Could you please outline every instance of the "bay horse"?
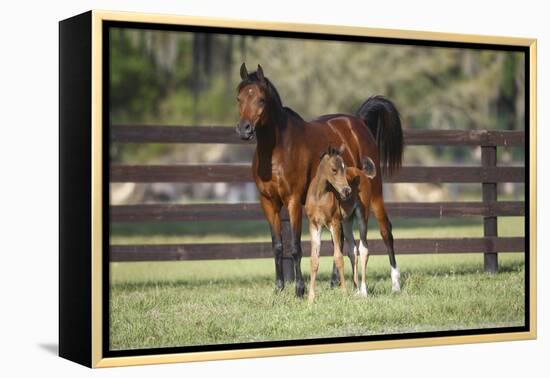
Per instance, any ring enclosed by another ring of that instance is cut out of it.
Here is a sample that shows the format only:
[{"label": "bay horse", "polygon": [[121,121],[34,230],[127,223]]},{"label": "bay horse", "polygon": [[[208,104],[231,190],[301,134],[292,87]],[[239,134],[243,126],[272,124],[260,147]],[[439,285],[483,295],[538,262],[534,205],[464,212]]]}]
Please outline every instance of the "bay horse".
[{"label": "bay horse", "polygon": [[[354,254],[355,267],[352,265],[354,286],[358,286],[357,264],[358,260],[357,251],[352,228],[354,218],[358,219],[360,233],[362,240],[366,239],[366,231],[370,206],[371,192],[371,181],[376,175],[374,162],[368,157],[362,158],[362,170],[355,167],[346,167],[341,155],[344,151],[344,144],[337,150],[329,145],[328,149],[321,157],[316,173],[309,186],[305,206],[306,213],[309,220],[309,227],[311,239],[311,275],[309,293],[309,301],[313,302],[315,298],[315,285],[319,264],[321,241],[321,235],[323,228],[329,229],[333,242],[333,250],[334,264],[337,269],[341,289],[345,294],[346,290],[344,275],[343,248],[343,239],[347,242]],[[362,283],[359,294],[366,296],[366,266],[368,256],[363,248],[361,252]]]},{"label": "bay horse", "polygon": [[[301,258],[302,206],[305,202],[308,187],[319,163],[319,157],[329,144],[345,146],[342,158],[347,166],[359,167],[361,156],[368,156],[373,160],[379,172],[381,165],[390,175],[401,166],[403,149],[403,136],[399,114],[392,102],[380,96],[371,97],[361,105],[355,116],[343,114],[324,115],[308,122],[290,108],[283,106],[279,93],[271,81],[264,75],[262,67],[258,65],[257,71],[249,74],[244,63],[240,69],[241,81],[237,88],[237,98],[240,118],[236,130],[241,139],[248,140],[256,139],[257,144],[252,164],[252,173],[260,195],[260,203],[270,227],[275,264],[276,288],[281,291],[284,287],[283,270],[283,249],[280,213],[282,206],[287,207],[291,228],[291,249],[295,272],[295,288],[297,297],[303,297],[305,288],[301,270]],[[381,175],[377,175],[372,181],[372,209],[380,227],[380,231],[390,259],[392,284],[395,291],[399,288],[399,273],[395,258],[391,223],[384,208]],[[360,247],[368,253],[366,241],[361,240]],[[353,253],[348,250],[348,256],[355,267]]]}]

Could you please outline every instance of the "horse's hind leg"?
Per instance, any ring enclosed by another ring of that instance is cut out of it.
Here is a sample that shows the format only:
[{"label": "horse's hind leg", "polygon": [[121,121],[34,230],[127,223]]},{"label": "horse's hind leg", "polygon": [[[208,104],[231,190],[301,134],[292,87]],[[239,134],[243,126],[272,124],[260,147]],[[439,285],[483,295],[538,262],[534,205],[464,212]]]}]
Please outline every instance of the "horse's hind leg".
[{"label": "horse's hind leg", "polygon": [[368,205],[362,206],[356,211],[357,216],[360,239],[358,248],[360,256],[361,264],[361,283],[360,288],[358,294],[366,297],[368,294],[366,282],[367,265],[368,261],[369,254],[367,240],[367,232],[369,212],[370,211]]},{"label": "horse's hind leg", "polygon": [[373,212],[376,218],[380,228],[380,232],[385,244],[389,257],[391,268],[392,292],[400,292],[400,273],[396,262],[394,248],[394,243],[392,231],[392,225],[385,210],[382,195],[373,198],[372,205]]}]

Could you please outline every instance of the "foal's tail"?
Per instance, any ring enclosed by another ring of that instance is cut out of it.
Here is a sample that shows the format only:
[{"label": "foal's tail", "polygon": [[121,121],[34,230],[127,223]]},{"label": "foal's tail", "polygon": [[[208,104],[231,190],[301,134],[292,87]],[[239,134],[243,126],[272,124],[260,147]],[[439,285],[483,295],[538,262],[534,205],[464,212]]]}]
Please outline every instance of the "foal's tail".
[{"label": "foal's tail", "polygon": [[356,113],[356,116],[363,120],[371,131],[376,140],[379,152],[380,163],[383,170],[387,172],[391,175],[401,167],[404,146],[403,137],[403,133],[399,113],[393,103],[389,100],[382,96],[373,96],[366,100],[359,108]]},{"label": "foal's tail", "polygon": [[365,173],[367,177],[373,179],[376,175],[376,168],[375,164],[372,159],[366,156],[361,159],[362,167],[363,172]]}]

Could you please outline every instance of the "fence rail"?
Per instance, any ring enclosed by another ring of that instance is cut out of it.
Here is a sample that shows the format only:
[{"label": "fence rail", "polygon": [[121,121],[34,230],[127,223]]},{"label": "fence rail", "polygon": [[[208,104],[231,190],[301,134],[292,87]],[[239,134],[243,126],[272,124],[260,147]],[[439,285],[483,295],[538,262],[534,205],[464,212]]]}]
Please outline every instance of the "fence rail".
[{"label": "fence rail", "polygon": [[[207,221],[242,221],[261,220],[265,219],[260,205],[256,203],[240,203],[238,204],[212,204],[168,205],[120,205],[111,207],[111,221],[128,223],[151,222],[184,222]],[[518,201],[495,202],[490,203],[476,202],[446,202],[432,203],[420,202],[386,203],[386,210],[394,217],[416,218],[473,217],[521,216],[525,215],[524,202]],[[281,220],[288,220],[288,213],[283,209],[281,216]]]},{"label": "fence rail", "polygon": [[[186,260],[231,259],[246,258],[263,258],[272,257],[271,243],[254,242],[248,243],[180,244],[132,245],[111,245],[111,261],[153,261]],[[451,238],[429,239],[395,239],[395,245],[396,253],[403,254],[427,254],[472,253],[484,251],[499,252],[519,252],[524,250],[524,237],[481,237],[479,238]],[[386,254],[383,241],[378,239],[369,240],[369,254],[376,255]],[[332,246],[328,243],[322,243],[321,256],[332,256]],[[302,240],[302,245],[305,257],[310,255],[310,246],[308,242]],[[288,251],[285,251],[284,256],[289,257]]]},{"label": "fence rail", "polygon": [[[131,182],[142,183],[165,182],[209,183],[222,182],[230,183],[253,182],[250,164],[183,164],[181,165],[111,165],[110,182]],[[411,166],[404,166],[391,177],[384,176],[384,182],[391,183],[473,183],[488,182],[492,183],[513,182],[517,183],[525,181],[525,172],[524,167],[474,167],[452,166],[431,167]]]},{"label": "fence rail", "polygon": [[[244,141],[237,137],[234,127],[220,126],[150,126],[128,125],[120,125],[111,127],[111,142],[116,143],[206,143],[229,144],[244,144],[253,145],[253,142]],[[489,146],[523,146],[525,142],[524,132],[518,131],[463,130],[404,130],[405,144],[410,145],[463,145],[478,146],[482,145]]]},{"label": "fence rail", "polygon": [[[525,145],[525,132],[474,130],[404,130],[406,145],[451,146],[482,146],[482,166],[441,166],[431,167],[405,166],[394,176],[384,178],[385,182],[396,183],[477,183],[482,186],[483,200],[479,202],[440,202],[436,203],[396,202],[386,204],[390,217],[424,218],[463,217],[482,217],[484,222],[484,236],[476,238],[447,238],[395,239],[396,254],[451,253],[484,253],[485,271],[496,272],[498,268],[498,253],[525,251],[525,237],[498,237],[497,216],[525,216],[525,205],[523,201],[497,201],[497,184],[506,182],[519,183],[525,182],[525,168],[521,166],[497,166],[497,147],[519,147]],[[160,205],[145,204],[110,206],[110,217],[112,223],[224,221],[240,221],[265,219],[258,203],[242,203],[238,204],[220,204]],[[110,261],[160,261],[259,258],[272,256],[270,243],[188,244],[110,245]],[[120,165],[112,164],[110,170],[110,183],[133,182],[137,183],[170,182],[202,183],[211,182],[241,183],[253,181],[249,164]],[[232,127],[216,126],[199,127],[189,126],[137,126],[122,125],[111,127],[111,143],[202,143],[251,144],[239,139]],[[368,248],[374,254],[386,253],[382,240],[371,240]],[[288,215],[282,211],[283,235],[286,255],[288,236]],[[328,255],[332,253],[330,243],[323,243],[321,254]],[[309,243],[303,242],[304,255],[309,255]]]}]

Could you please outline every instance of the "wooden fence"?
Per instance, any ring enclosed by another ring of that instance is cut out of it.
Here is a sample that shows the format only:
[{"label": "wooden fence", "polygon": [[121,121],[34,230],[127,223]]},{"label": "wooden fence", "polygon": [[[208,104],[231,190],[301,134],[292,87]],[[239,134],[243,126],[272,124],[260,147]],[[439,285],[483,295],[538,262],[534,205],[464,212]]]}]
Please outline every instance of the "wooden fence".
[{"label": "wooden fence", "polygon": [[[525,183],[525,167],[497,167],[497,146],[525,146],[525,132],[474,130],[476,131],[450,130],[405,130],[405,145],[457,146],[482,146],[481,167],[452,166],[434,167],[405,166],[394,176],[384,178],[384,182],[399,183],[480,183],[483,193],[481,202],[397,203],[387,203],[387,210],[390,217],[434,218],[451,217],[484,217],[484,237],[469,237],[414,239],[395,239],[396,254],[445,253],[463,253],[484,252],[485,270],[492,273],[498,270],[498,253],[525,251],[524,237],[499,237],[497,230],[497,216],[525,216],[525,203],[521,201],[497,201],[497,184],[506,182]],[[264,219],[259,203],[240,204],[141,205],[110,206],[110,218],[112,223],[155,222],[181,222],[259,220]],[[110,245],[110,261],[149,261],[194,260],[272,257],[271,243],[213,243],[209,244]],[[184,182],[189,183],[222,182],[232,183],[253,181],[249,164],[120,165],[112,164],[110,172],[110,181],[142,183],[161,182]],[[111,130],[111,143],[212,143],[235,144],[245,143],[236,136],[233,128],[217,126],[203,127],[152,126],[113,126]],[[381,240],[370,240],[368,249],[374,254],[385,254],[385,248]],[[288,242],[289,228],[287,215],[283,214],[283,241]],[[310,255],[307,230],[302,239],[304,255]],[[321,255],[332,255],[332,246],[324,242]],[[288,261],[288,245],[284,243],[285,255]]]}]

